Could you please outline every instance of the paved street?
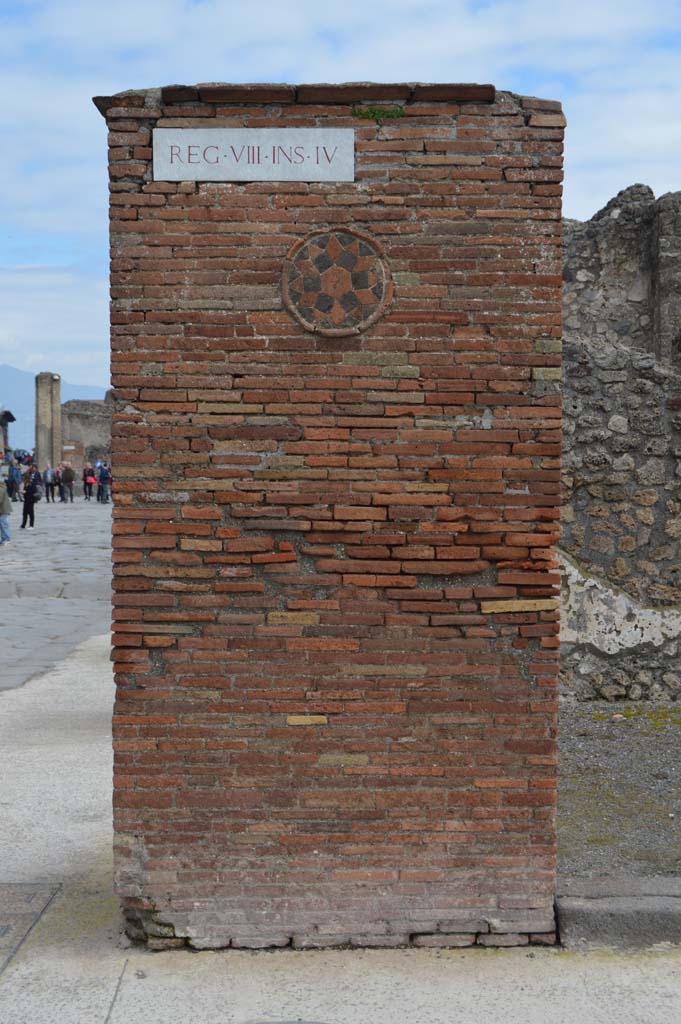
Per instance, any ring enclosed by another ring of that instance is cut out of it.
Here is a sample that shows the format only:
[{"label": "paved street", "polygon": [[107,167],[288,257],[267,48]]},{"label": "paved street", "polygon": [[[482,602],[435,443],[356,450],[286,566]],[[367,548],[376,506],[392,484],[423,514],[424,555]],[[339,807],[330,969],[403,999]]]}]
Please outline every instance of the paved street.
[{"label": "paved street", "polygon": [[77,497],[73,504],[39,502],[36,506],[35,529],[20,530],[22,503],[15,503],[10,517],[11,545],[0,548],[0,638],[2,642],[2,660],[0,666],[0,690],[16,688],[60,661],[82,640],[110,629],[110,505],[104,506]]}]

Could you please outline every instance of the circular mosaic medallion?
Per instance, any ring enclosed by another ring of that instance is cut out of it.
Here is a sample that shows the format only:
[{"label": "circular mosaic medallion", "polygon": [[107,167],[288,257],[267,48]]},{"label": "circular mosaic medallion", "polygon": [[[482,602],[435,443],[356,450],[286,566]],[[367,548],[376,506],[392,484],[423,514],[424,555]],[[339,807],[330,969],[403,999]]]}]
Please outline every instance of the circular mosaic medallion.
[{"label": "circular mosaic medallion", "polygon": [[344,335],[357,333],[365,329],[379,318],[392,297],[392,282],[379,245],[374,241],[349,229],[337,229],[317,232],[296,243],[288,254],[283,268],[282,285],[285,305],[306,330],[326,335]]}]

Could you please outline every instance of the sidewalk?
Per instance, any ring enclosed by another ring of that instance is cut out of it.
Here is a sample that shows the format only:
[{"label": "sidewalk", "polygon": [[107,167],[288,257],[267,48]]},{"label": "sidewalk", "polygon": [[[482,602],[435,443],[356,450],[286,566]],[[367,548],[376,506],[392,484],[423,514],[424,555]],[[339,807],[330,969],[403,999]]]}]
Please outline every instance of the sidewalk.
[{"label": "sidewalk", "polygon": [[657,1022],[681,1017],[681,957],[670,949],[640,953],[575,952],[558,949],[265,952],[150,953],[130,945],[122,936],[117,900],[111,895],[111,783],[110,712],[113,689],[106,635],[88,640],[53,670],[0,697],[0,748],[4,752],[0,822],[0,965],[5,957],[5,969],[0,978],[0,1024],[146,1024],[150,1020],[177,1020],[187,1024],[241,1024],[295,1022],[334,1024],[454,1024],[483,1019],[491,1024],[571,1024],[583,1017],[593,1024]]}]

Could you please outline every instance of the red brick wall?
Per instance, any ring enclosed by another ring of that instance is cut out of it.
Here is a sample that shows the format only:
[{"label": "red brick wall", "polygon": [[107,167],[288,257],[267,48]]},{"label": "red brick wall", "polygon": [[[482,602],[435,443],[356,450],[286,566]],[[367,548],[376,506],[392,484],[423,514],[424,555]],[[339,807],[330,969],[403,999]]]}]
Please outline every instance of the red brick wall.
[{"label": "red brick wall", "polygon": [[[358,944],[487,945],[549,941],[553,919],[558,574],[553,557],[558,518],[562,115],[554,102],[440,86],[363,90],[169,89],[96,100],[109,124],[112,232],[112,373],[115,390],[115,784],[116,882],[134,933],[156,945],[190,943],[199,946]],[[154,183],[151,179],[151,128],[321,126],[355,128],[358,179],[353,183]],[[360,334],[334,338],[306,331],[282,304],[281,273],[288,250],[312,230],[353,227],[381,245],[394,287],[393,302],[378,321]],[[351,103],[389,101],[405,114],[382,122],[354,116]]]}]

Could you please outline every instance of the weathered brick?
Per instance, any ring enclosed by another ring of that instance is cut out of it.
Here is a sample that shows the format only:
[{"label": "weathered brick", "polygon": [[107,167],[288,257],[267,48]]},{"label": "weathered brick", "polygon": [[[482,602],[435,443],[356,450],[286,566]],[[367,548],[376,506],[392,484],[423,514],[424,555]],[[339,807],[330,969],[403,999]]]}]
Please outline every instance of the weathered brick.
[{"label": "weathered brick", "polygon": [[287,718],[287,725],[292,726],[316,726],[328,724],[328,718],[324,715],[289,715]]},{"label": "weathered brick", "polygon": [[[498,92],[490,85],[170,85],[157,92],[97,99],[108,120],[112,219],[112,365],[115,411],[114,599],[116,884],[135,935],[154,945],[261,947],[339,945],[450,947],[551,942],[554,845],[557,602],[555,598],[560,432],[560,109],[552,102]],[[355,128],[355,182],[155,182],[151,171],[151,133],[158,127],[209,126]],[[351,335],[305,330],[282,300],[286,255],[316,232],[338,227],[371,240],[394,289],[381,316]],[[370,105],[387,105],[396,116],[364,117]]]},{"label": "weathered brick", "polygon": [[530,116],[529,123],[529,127],[550,128],[564,128],[566,124],[565,116],[561,113],[534,113]]},{"label": "weathered brick", "polygon": [[550,598],[552,599],[517,599],[485,601],[481,601],[481,612],[490,614],[508,612],[520,612],[527,611],[531,612],[546,611],[557,611],[559,606],[558,599]]}]

